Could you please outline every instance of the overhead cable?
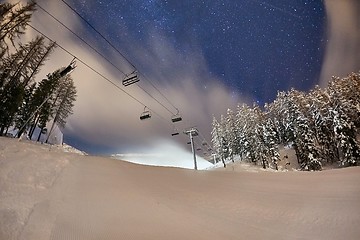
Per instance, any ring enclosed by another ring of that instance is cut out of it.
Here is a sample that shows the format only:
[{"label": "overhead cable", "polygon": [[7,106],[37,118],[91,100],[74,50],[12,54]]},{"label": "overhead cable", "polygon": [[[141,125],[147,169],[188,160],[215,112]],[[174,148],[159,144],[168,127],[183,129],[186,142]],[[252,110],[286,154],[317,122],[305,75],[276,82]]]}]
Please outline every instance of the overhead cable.
[{"label": "overhead cable", "polygon": [[[120,87],[108,78],[81,59],[73,54],[62,46],[60,44],[56,43],[57,46],[74,58],[88,68],[101,77],[109,83],[128,96],[144,107],[147,107],[153,113],[163,120],[169,124],[170,124],[167,120],[155,111],[150,108],[138,99]],[[55,42],[55,41],[39,30],[30,24],[28,24],[29,27],[43,36],[50,41]]]},{"label": "overhead cable", "polygon": [[114,64],[107,58],[95,48],[90,44],[86,41],[80,36],[68,27],[58,19],[52,14],[45,9],[40,5],[37,2],[36,4],[37,6],[46,13],[57,22],[60,24],[69,31],[80,40],[89,47],[95,52],[99,55],[106,61],[114,67],[119,71],[125,76],[127,75],[119,68]]},{"label": "overhead cable", "polygon": [[[123,54],[122,54],[120,50],[116,47],[102,34],[87,20],[75,9],[69,4],[64,0],[60,0],[68,7],[78,16],[92,29],[105,41],[118,53],[132,66],[134,70],[136,69],[135,65]],[[178,111],[178,108],[164,95],[148,77],[142,73],[141,74],[150,84],[172,107],[176,110]]]}]

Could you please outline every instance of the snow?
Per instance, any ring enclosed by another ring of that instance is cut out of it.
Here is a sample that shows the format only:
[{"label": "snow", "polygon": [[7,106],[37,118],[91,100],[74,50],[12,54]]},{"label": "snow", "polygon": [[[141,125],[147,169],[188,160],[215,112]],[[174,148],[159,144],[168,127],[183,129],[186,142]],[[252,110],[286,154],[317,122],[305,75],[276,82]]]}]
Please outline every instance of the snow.
[{"label": "snow", "polygon": [[56,147],[8,138],[0,138],[0,239],[54,240],[79,239],[208,239],[360,239],[360,167],[314,172],[270,172],[224,171],[220,168],[215,171],[199,171],[176,168],[144,166],[111,159],[64,152],[63,147]]},{"label": "snow", "polygon": [[[113,158],[139,164],[154,166],[178,167],[181,168],[194,169],[194,162],[192,153],[180,147],[178,143],[160,140],[155,143],[151,149],[151,151],[143,149],[137,150],[141,153],[121,153],[112,155]],[[213,165],[203,158],[197,155],[196,157],[197,165],[198,170],[205,169]]]}]

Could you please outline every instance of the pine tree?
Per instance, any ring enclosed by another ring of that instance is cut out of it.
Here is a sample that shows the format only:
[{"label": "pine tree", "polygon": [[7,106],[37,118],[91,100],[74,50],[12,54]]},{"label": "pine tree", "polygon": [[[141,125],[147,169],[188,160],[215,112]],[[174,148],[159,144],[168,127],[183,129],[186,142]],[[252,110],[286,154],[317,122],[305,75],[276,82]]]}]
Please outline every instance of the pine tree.
[{"label": "pine tree", "polygon": [[360,95],[358,86],[359,76],[354,74],[346,78],[342,79],[334,77],[332,82],[329,83],[328,92],[330,97],[331,111],[333,118],[333,128],[335,139],[339,152],[339,162],[341,166],[356,165],[360,163],[360,148],[356,138],[357,131],[356,128],[356,123],[358,121],[359,112],[357,108],[359,100],[355,98]]},{"label": "pine tree", "polygon": [[244,105],[238,105],[237,107],[236,114],[236,118],[235,125],[237,130],[238,148],[236,152],[240,157],[242,160],[246,159],[247,151],[248,153],[246,146],[248,146],[248,143],[246,137],[246,130],[245,132],[246,126],[247,117],[245,109],[248,106]]},{"label": "pine tree", "polygon": [[31,16],[35,10],[36,2],[32,2],[24,6],[20,4],[14,4],[4,3],[0,4],[0,57],[3,57],[5,53],[9,51],[9,47],[6,41],[10,41],[13,46],[15,46],[15,40],[21,36],[24,32],[30,21]]},{"label": "pine tree", "polygon": [[219,130],[221,138],[221,143],[220,156],[223,162],[230,156],[229,145],[230,141],[229,140],[229,136],[225,133],[229,131],[226,130],[227,125],[226,124],[226,117],[222,115],[220,117],[220,124],[219,122],[220,127]]},{"label": "pine tree", "polygon": [[266,116],[264,120],[263,129],[262,128],[263,138],[264,144],[267,150],[267,156],[271,161],[271,162],[275,167],[276,170],[278,170],[278,163],[280,160],[280,154],[278,149],[277,138],[277,134],[275,126],[271,118],[270,118]]},{"label": "pine tree", "polygon": [[64,75],[63,72],[65,68],[62,68],[52,73],[47,75],[47,78],[42,80],[34,92],[33,101],[33,105],[35,109],[38,109],[31,123],[30,134],[31,138],[37,125],[41,130],[37,139],[39,140],[43,131],[45,128],[47,123],[52,119],[54,124],[58,124],[60,127],[64,127],[66,123],[66,118],[72,113],[72,109],[76,96],[76,89],[73,81],[70,75]]},{"label": "pine tree", "polygon": [[0,135],[3,134],[4,130],[10,126],[16,118],[19,119],[16,115],[21,107],[26,89],[32,81],[42,65],[55,46],[55,43],[51,43],[49,46],[45,46],[44,39],[43,37],[36,37],[34,40],[24,45],[20,44],[19,50],[10,56],[3,59],[2,70],[3,68],[3,78],[1,78],[0,92],[0,96],[2,100],[0,103],[0,114],[5,115],[0,120]]},{"label": "pine tree", "polygon": [[75,100],[76,100],[76,92],[77,94],[76,88],[74,84],[74,82],[70,75],[67,75],[62,78],[57,91],[56,101],[54,101],[54,105],[52,111],[53,124],[52,125],[48,134],[46,141],[47,143],[55,125],[56,123],[59,127],[64,128],[66,124],[66,120],[73,112],[72,108],[73,108]]},{"label": "pine tree", "polygon": [[33,97],[34,91],[36,87],[36,83],[32,83],[29,87],[25,89],[25,91],[22,104],[18,112],[16,117],[15,126],[17,129],[21,129],[21,130],[18,135],[19,137],[23,133],[23,129],[25,130],[29,124],[27,121],[35,110],[33,105],[32,104]]},{"label": "pine tree", "polygon": [[[51,107],[53,104],[54,100],[56,100],[54,94],[60,83],[61,76],[60,75],[60,70],[56,70],[56,71],[52,73],[47,75],[47,78],[40,81],[37,88],[34,92],[33,101],[32,105],[34,106],[34,109],[38,109],[31,123],[32,127],[30,129],[30,136],[31,138],[37,125],[41,128],[42,132],[46,125],[46,123],[50,120],[51,114]],[[38,138],[40,139],[41,131]]]},{"label": "pine tree", "polygon": [[228,146],[229,156],[230,156],[232,161],[234,162],[234,155],[239,153],[237,151],[239,147],[238,146],[237,131],[235,123],[235,117],[234,112],[230,109],[228,109],[227,112],[225,127],[225,133],[227,137],[228,141]]},{"label": "pine tree", "polygon": [[323,160],[323,164],[331,164],[339,160],[339,154],[337,146],[335,139],[335,135],[333,129],[333,115],[331,112],[332,107],[329,95],[327,92],[327,89],[321,89],[317,86],[308,94],[308,99],[310,103],[309,113],[311,117],[313,124],[314,128],[314,132],[320,155]]},{"label": "pine tree", "polygon": [[306,115],[307,111],[303,93],[301,93],[292,89],[289,93],[288,97],[288,101],[287,105],[289,109],[289,113],[288,120],[290,124],[290,128],[293,139],[294,147],[297,154],[299,164],[302,169],[309,170],[321,170],[322,167],[321,162],[321,157],[316,146],[315,135],[312,129],[309,119]]},{"label": "pine tree", "polygon": [[222,143],[222,136],[219,122],[217,121],[215,117],[213,117],[212,126],[211,137],[212,135],[211,141],[216,155],[220,157],[223,163],[224,167],[226,167],[226,164],[223,158]]},{"label": "pine tree", "polygon": [[301,170],[321,170],[323,164],[331,164],[338,161],[341,166],[360,165],[360,146],[357,140],[358,130],[360,126],[360,73],[353,73],[344,78],[334,77],[327,88],[321,89],[317,86],[308,94],[294,90],[287,92],[278,92],[277,98],[270,104],[265,105],[265,113],[256,104],[251,108],[245,104],[237,106],[236,115],[229,108],[226,117],[222,116],[219,124],[214,117],[212,133],[214,148],[223,159],[232,154],[238,154],[242,160],[246,160],[256,164],[261,164],[265,169],[271,162],[277,168],[279,157],[278,144],[291,144],[294,148]]}]

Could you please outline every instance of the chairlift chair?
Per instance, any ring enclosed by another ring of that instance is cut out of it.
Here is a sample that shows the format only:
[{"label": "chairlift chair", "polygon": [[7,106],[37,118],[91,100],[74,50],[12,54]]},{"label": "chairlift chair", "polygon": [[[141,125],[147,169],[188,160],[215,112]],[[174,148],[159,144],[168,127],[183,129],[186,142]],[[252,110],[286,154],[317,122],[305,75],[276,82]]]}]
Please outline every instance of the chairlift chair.
[{"label": "chairlift chair", "polygon": [[182,118],[180,114],[179,115],[179,111],[177,108],[177,114],[173,115],[171,120],[172,120],[173,123],[177,122],[182,121]]},{"label": "chairlift chair", "polygon": [[202,149],[200,148],[195,149],[198,151],[199,151]]},{"label": "chairlift chair", "polygon": [[172,134],[170,135],[175,136],[179,135],[179,132],[175,127],[174,130]]},{"label": "chairlift chair", "polygon": [[143,113],[140,115],[140,120],[144,120],[152,118],[151,117],[151,112],[147,110],[146,111],[146,107],[145,105]]},{"label": "chairlift chair", "polygon": [[63,77],[64,76],[76,68],[76,58],[75,56],[68,66],[59,73],[60,77]]},{"label": "chairlift chair", "polygon": [[140,79],[139,79],[137,74],[135,70],[134,72],[133,72],[130,74],[125,76],[124,80],[122,82],[125,87],[133,84],[140,81]]},{"label": "chairlift chair", "polygon": [[172,116],[172,119],[171,119],[173,123],[177,122],[182,121],[182,117],[181,116],[177,114],[177,115]]}]

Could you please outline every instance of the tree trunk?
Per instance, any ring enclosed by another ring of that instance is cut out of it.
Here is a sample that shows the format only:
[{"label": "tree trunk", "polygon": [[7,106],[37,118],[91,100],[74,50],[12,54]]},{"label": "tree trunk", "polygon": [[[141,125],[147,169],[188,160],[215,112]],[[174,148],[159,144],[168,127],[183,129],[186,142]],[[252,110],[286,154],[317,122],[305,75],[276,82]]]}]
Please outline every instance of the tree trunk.
[{"label": "tree trunk", "polygon": [[299,151],[297,146],[294,142],[293,144],[294,148],[296,157],[297,159],[298,164],[300,164]]},{"label": "tree trunk", "polygon": [[266,169],[265,159],[263,157],[262,159],[262,164],[264,169]]},{"label": "tree trunk", "polygon": [[54,119],[51,127],[49,133],[48,131],[48,135],[46,139],[45,143],[48,143],[48,141],[52,132],[56,122],[57,116],[57,114]]},{"label": "tree trunk", "polygon": [[39,117],[37,117],[34,123],[31,127],[30,129],[29,138],[32,139],[33,134],[38,123],[39,119]]},{"label": "tree trunk", "polygon": [[7,35],[11,32],[17,27],[23,23],[24,22],[28,20],[29,19],[25,18],[23,19],[15,25],[11,27],[11,28],[6,31],[8,32],[6,32],[0,37],[0,41],[2,41],[6,36]]},{"label": "tree trunk", "polygon": [[40,140],[40,138],[42,134],[42,132],[44,128],[41,128],[38,136],[37,141],[38,143]]},{"label": "tree trunk", "polygon": [[224,168],[226,168],[226,164],[225,161],[223,157],[221,157],[222,162],[224,166]]},{"label": "tree trunk", "polygon": [[3,136],[3,133],[5,129],[5,127],[3,124],[0,129],[0,136]]}]

